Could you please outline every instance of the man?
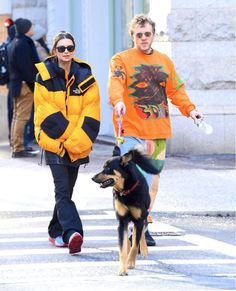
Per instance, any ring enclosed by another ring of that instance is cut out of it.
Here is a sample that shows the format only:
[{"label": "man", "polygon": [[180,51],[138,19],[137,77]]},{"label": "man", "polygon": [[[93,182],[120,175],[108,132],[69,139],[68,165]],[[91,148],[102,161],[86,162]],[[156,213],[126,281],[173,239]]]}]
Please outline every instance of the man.
[{"label": "man", "polygon": [[24,144],[24,136],[25,126],[30,117],[32,111],[33,101],[34,82],[37,71],[35,65],[39,60],[37,52],[33,41],[31,38],[33,34],[33,30],[31,20],[20,18],[15,20],[16,36],[9,47],[8,52],[9,62],[10,84],[9,83],[11,97],[13,98],[13,118],[11,128],[11,138],[12,156],[13,158],[32,157],[36,155],[36,152],[26,148],[28,146]]},{"label": "man", "polygon": [[[195,105],[190,100],[185,91],[184,84],[179,78],[176,72],[172,61],[165,55],[153,49],[152,45],[155,35],[155,23],[145,15],[141,14],[134,17],[130,24],[130,36],[134,44],[134,48],[129,49],[113,56],[110,63],[110,67],[108,87],[110,102],[114,109],[113,116],[113,122],[116,134],[118,133],[118,125],[120,118],[124,119],[122,124],[124,131],[124,143],[120,145],[121,155],[137,144],[143,144],[161,172],[164,163],[166,148],[166,139],[171,137],[171,130],[170,115],[168,105],[168,99],[176,106],[184,116],[190,117],[194,120],[203,117],[202,113],[197,110]],[[159,175],[151,176],[144,173],[148,182],[151,200],[150,212],[153,206],[157,192],[160,178]],[[146,228],[145,236],[148,246],[154,246],[156,243]]]}]

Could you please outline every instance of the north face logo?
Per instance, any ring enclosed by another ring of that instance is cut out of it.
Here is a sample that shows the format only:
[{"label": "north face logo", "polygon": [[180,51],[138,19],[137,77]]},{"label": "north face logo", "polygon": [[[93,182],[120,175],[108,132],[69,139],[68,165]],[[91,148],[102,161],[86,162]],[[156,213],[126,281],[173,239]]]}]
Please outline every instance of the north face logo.
[{"label": "north face logo", "polygon": [[72,91],[74,94],[79,95],[81,93],[79,89],[77,88],[73,89]]}]

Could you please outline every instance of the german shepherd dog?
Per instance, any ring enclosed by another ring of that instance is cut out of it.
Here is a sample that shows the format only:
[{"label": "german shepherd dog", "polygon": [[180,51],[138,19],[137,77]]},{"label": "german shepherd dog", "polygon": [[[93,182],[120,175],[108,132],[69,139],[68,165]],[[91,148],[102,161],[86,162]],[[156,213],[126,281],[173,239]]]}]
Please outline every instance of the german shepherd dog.
[{"label": "german shepherd dog", "polygon": [[[144,154],[144,150],[137,147],[122,156],[116,156],[106,161],[101,172],[97,173],[92,179],[94,182],[99,183],[101,188],[105,188],[111,186],[113,187],[113,201],[117,219],[118,221],[119,255],[120,260],[119,275],[122,276],[128,275],[127,269],[133,269],[135,266],[136,258],[140,245],[140,252],[143,257],[147,257],[148,251],[144,233],[148,214],[148,210],[150,203],[150,198],[148,185],[145,178],[137,166],[146,172],[152,174],[157,174],[159,173],[149,157]],[[131,220],[133,222],[132,245],[131,250],[128,238],[128,224]]]}]

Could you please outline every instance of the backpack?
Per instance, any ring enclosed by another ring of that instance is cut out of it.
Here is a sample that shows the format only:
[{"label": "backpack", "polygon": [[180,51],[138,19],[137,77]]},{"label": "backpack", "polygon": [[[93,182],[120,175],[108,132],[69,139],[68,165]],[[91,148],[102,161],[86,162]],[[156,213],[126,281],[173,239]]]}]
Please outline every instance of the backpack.
[{"label": "backpack", "polygon": [[4,42],[0,44],[0,85],[6,85],[9,81],[9,73],[8,62],[7,47],[8,43]]}]

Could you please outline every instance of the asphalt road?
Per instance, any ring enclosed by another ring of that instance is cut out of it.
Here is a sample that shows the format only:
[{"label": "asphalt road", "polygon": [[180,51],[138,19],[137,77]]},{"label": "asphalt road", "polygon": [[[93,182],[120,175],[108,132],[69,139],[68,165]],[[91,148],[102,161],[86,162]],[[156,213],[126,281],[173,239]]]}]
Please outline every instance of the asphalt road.
[{"label": "asphalt road", "polygon": [[92,175],[100,170],[105,160],[111,156],[112,145],[95,144],[91,157],[91,163],[85,167],[81,167],[74,193],[74,198],[83,222],[85,235],[84,244],[80,255],[70,256],[67,249],[56,248],[48,243],[47,227],[54,204],[53,185],[49,169],[44,165],[38,167],[39,157],[32,159],[11,159],[9,146],[1,146],[0,159],[1,194],[0,199],[0,290],[13,291],[54,291],[74,290],[85,291],[128,290],[197,291],[235,290],[235,267],[236,262],[234,202],[235,202],[235,158],[231,155],[191,156],[167,157],[160,188],[153,214],[154,223],[149,226],[158,246],[149,248],[149,257],[144,259],[138,256],[136,269],[130,271],[127,277],[118,276],[117,224],[112,207],[111,189],[100,189],[98,185],[90,181]]},{"label": "asphalt road", "polygon": [[[84,290],[88,291],[101,290],[171,290],[175,291],[192,290],[202,291],[207,290],[235,290],[235,246],[232,240],[235,225],[233,218],[190,217],[180,216],[171,217],[158,214],[158,231],[154,237],[157,243],[157,247],[149,247],[149,256],[145,259],[138,256],[136,269],[129,271],[129,276],[125,277],[118,276],[117,223],[112,209],[92,210],[80,211],[85,233],[84,245],[80,254],[75,256],[68,255],[68,248],[56,248],[47,241],[47,225],[50,218],[51,212],[47,211],[0,212],[0,290],[28,291],[55,290]],[[229,236],[225,236],[222,229],[228,232]]]}]

